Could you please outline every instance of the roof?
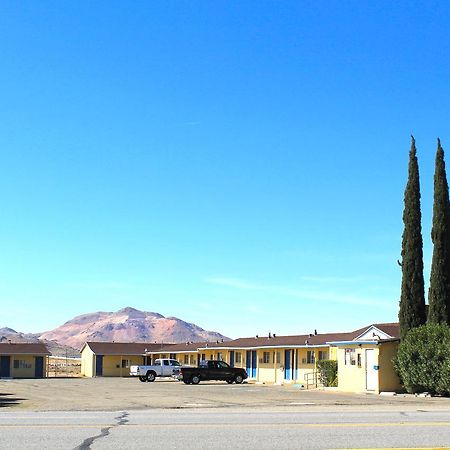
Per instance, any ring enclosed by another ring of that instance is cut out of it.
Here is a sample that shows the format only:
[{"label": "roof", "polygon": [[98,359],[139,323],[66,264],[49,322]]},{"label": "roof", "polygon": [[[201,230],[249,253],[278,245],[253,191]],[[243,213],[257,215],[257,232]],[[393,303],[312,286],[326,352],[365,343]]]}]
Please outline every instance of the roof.
[{"label": "roof", "polygon": [[47,347],[44,343],[0,343],[0,355],[49,355],[51,354]]},{"label": "roof", "polygon": [[352,339],[356,337],[355,332],[350,333],[338,333],[316,334],[310,334],[283,336],[262,336],[247,338],[240,338],[230,341],[216,343],[210,343],[200,349],[213,348],[219,349],[238,348],[256,348],[267,347],[267,348],[292,346],[303,347],[326,345],[328,341],[347,340]]},{"label": "roof", "polygon": [[161,349],[163,346],[166,347],[170,346],[172,344],[154,343],[137,343],[101,342],[86,342],[81,351],[82,352],[86,346],[89,346],[92,351],[96,354],[101,355],[142,355],[149,351]]},{"label": "roof", "polygon": [[160,347],[156,349],[149,349],[147,353],[174,353],[193,352],[197,352],[198,348],[204,347],[208,342],[188,342],[184,343],[181,343],[165,345],[164,347]]}]

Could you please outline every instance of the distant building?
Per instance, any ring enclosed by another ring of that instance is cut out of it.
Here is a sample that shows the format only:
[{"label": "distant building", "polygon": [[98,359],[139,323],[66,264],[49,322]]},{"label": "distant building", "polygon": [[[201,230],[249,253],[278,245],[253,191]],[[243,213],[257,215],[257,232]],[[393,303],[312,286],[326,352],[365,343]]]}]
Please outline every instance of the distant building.
[{"label": "distant building", "polygon": [[0,343],[0,378],[42,378],[47,377],[48,371],[48,356],[51,354],[45,344],[41,343],[9,343]]}]

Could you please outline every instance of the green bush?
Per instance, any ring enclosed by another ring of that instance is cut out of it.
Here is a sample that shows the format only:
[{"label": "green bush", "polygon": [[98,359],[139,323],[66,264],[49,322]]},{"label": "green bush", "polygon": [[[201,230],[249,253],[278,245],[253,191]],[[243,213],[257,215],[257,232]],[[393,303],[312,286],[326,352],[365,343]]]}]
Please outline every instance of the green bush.
[{"label": "green bush", "polygon": [[337,361],[333,360],[321,360],[317,362],[317,368],[319,372],[319,378],[322,384],[327,387],[337,386]]},{"label": "green bush", "polygon": [[400,344],[397,355],[394,361],[394,365],[408,393],[429,392],[433,394],[450,395],[450,328],[446,325],[428,324],[410,330]]}]

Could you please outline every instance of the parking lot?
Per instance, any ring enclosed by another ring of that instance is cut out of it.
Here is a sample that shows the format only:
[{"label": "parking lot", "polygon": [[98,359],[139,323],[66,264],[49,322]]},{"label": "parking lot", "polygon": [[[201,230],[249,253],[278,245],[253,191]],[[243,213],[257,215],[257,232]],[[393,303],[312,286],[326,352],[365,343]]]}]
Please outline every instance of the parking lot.
[{"label": "parking lot", "polygon": [[158,380],[152,383],[143,383],[134,378],[53,378],[44,379],[0,380],[0,405],[6,409],[23,409],[39,411],[69,411],[74,410],[97,411],[110,411],[124,409],[166,408],[170,409],[191,408],[225,408],[234,407],[257,408],[333,409],[364,409],[374,407],[378,410],[387,409],[450,409],[450,398],[426,398],[409,395],[388,396],[364,394],[346,394],[333,391],[313,390],[308,391],[294,385],[280,386],[251,384],[231,385],[221,382],[204,382],[196,386],[190,385],[171,380]]}]

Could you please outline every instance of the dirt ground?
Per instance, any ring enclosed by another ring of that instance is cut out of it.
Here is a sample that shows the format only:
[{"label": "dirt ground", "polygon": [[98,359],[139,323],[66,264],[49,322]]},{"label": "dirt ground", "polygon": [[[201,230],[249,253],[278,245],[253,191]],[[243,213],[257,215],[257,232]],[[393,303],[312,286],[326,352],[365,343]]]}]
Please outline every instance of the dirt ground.
[{"label": "dirt ground", "polygon": [[182,383],[172,380],[158,380],[152,383],[143,383],[134,378],[53,378],[45,379],[0,380],[0,406],[15,409],[26,409],[39,411],[96,410],[138,409],[151,408],[195,408],[244,406],[251,408],[321,408],[364,409],[371,406],[380,409],[450,409],[450,398],[425,398],[408,395],[388,396],[338,393],[334,391],[314,390],[304,390],[294,386],[275,386],[250,384],[234,385],[218,382],[202,383],[196,386]]}]

